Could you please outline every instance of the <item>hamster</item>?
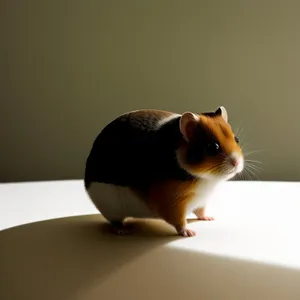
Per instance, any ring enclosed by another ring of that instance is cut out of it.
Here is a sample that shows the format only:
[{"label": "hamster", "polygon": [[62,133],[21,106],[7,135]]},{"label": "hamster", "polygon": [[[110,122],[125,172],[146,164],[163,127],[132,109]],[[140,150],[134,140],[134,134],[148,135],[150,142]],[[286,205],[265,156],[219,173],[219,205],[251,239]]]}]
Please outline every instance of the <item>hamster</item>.
[{"label": "hamster", "polygon": [[127,234],[125,218],[161,218],[174,227],[178,235],[186,237],[197,235],[195,231],[188,228],[186,220],[187,214],[194,213],[198,220],[214,220],[205,214],[205,208],[212,191],[221,183],[232,178],[244,169],[244,156],[238,139],[233,132],[228,122],[228,115],[225,107],[220,107],[214,112],[199,113],[185,112],[181,114],[166,111],[151,109],[145,109],[128,112],[111,121],[96,137],[86,161],[84,183],[88,196],[106,220],[110,222],[118,234]]}]

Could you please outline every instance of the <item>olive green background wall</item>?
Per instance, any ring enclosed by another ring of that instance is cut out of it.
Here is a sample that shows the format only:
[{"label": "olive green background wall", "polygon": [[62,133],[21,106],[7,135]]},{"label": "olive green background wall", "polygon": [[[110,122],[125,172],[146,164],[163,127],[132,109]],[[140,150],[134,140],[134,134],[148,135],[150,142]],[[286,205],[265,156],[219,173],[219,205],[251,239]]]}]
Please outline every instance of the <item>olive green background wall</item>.
[{"label": "olive green background wall", "polygon": [[249,144],[249,150],[265,150],[251,157],[263,161],[263,171],[257,175],[263,180],[300,180],[300,125],[298,119],[300,108],[300,1],[214,1],[114,0],[108,1],[1,0],[0,5],[0,86],[1,112],[0,182],[12,181],[83,178],[85,160],[94,138],[109,120],[126,111],[142,108],[156,108],[182,112],[188,109],[197,112],[211,110],[222,104],[228,109],[230,120],[234,126],[243,128],[242,140]]}]

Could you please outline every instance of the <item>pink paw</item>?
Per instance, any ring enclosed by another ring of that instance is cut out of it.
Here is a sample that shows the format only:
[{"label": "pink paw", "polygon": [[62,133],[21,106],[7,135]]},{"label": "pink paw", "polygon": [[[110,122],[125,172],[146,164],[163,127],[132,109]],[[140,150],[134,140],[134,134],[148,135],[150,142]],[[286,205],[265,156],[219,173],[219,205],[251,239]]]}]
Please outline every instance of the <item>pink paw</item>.
[{"label": "pink paw", "polygon": [[214,217],[205,216],[201,216],[199,217],[198,215],[197,219],[203,221],[213,221],[214,219]]},{"label": "pink paw", "polygon": [[185,237],[189,237],[196,236],[196,232],[193,230],[184,228],[180,230],[179,229],[178,234]]}]

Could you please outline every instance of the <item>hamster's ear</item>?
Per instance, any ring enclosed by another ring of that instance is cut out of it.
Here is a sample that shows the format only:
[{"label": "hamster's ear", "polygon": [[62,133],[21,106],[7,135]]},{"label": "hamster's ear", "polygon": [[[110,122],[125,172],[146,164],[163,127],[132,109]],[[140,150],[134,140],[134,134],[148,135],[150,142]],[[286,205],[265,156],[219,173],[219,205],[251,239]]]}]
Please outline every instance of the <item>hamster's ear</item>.
[{"label": "hamster's ear", "polygon": [[219,116],[220,115],[221,115],[223,119],[227,122],[228,122],[228,114],[226,109],[224,108],[226,107],[221,106],[216,110],[215,114]]},{"label": "hamster's ear", "polygon": [[199,116],[193,113],[189,112],[184,112],[186,113],[183,113],[180,119],[180,130],[183,136],[186,141],[189,141],[191,136],[192,136],[192,132],[195,127],[198,121],[199,123],[200,118]]}]

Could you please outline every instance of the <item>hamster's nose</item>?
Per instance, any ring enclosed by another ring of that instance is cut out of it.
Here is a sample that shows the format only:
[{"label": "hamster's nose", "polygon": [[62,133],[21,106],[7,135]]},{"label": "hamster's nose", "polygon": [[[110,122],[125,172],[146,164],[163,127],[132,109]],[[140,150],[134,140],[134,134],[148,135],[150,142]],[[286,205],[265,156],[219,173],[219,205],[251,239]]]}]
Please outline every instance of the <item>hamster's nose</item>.
[{"label": "hamster's nose", "polygon": [[233,166],[237,167],[235,166],[238,166],[240,161],[239,158],[238,154],[235,152],[234,152],[230,155],[229,159],[230,157],[230,162]]},{"label": "hamster's nose", "polygon": [[233,166],[238,166],[239,163],[237,159],[235,158],[231,158],[231,162]]}]

